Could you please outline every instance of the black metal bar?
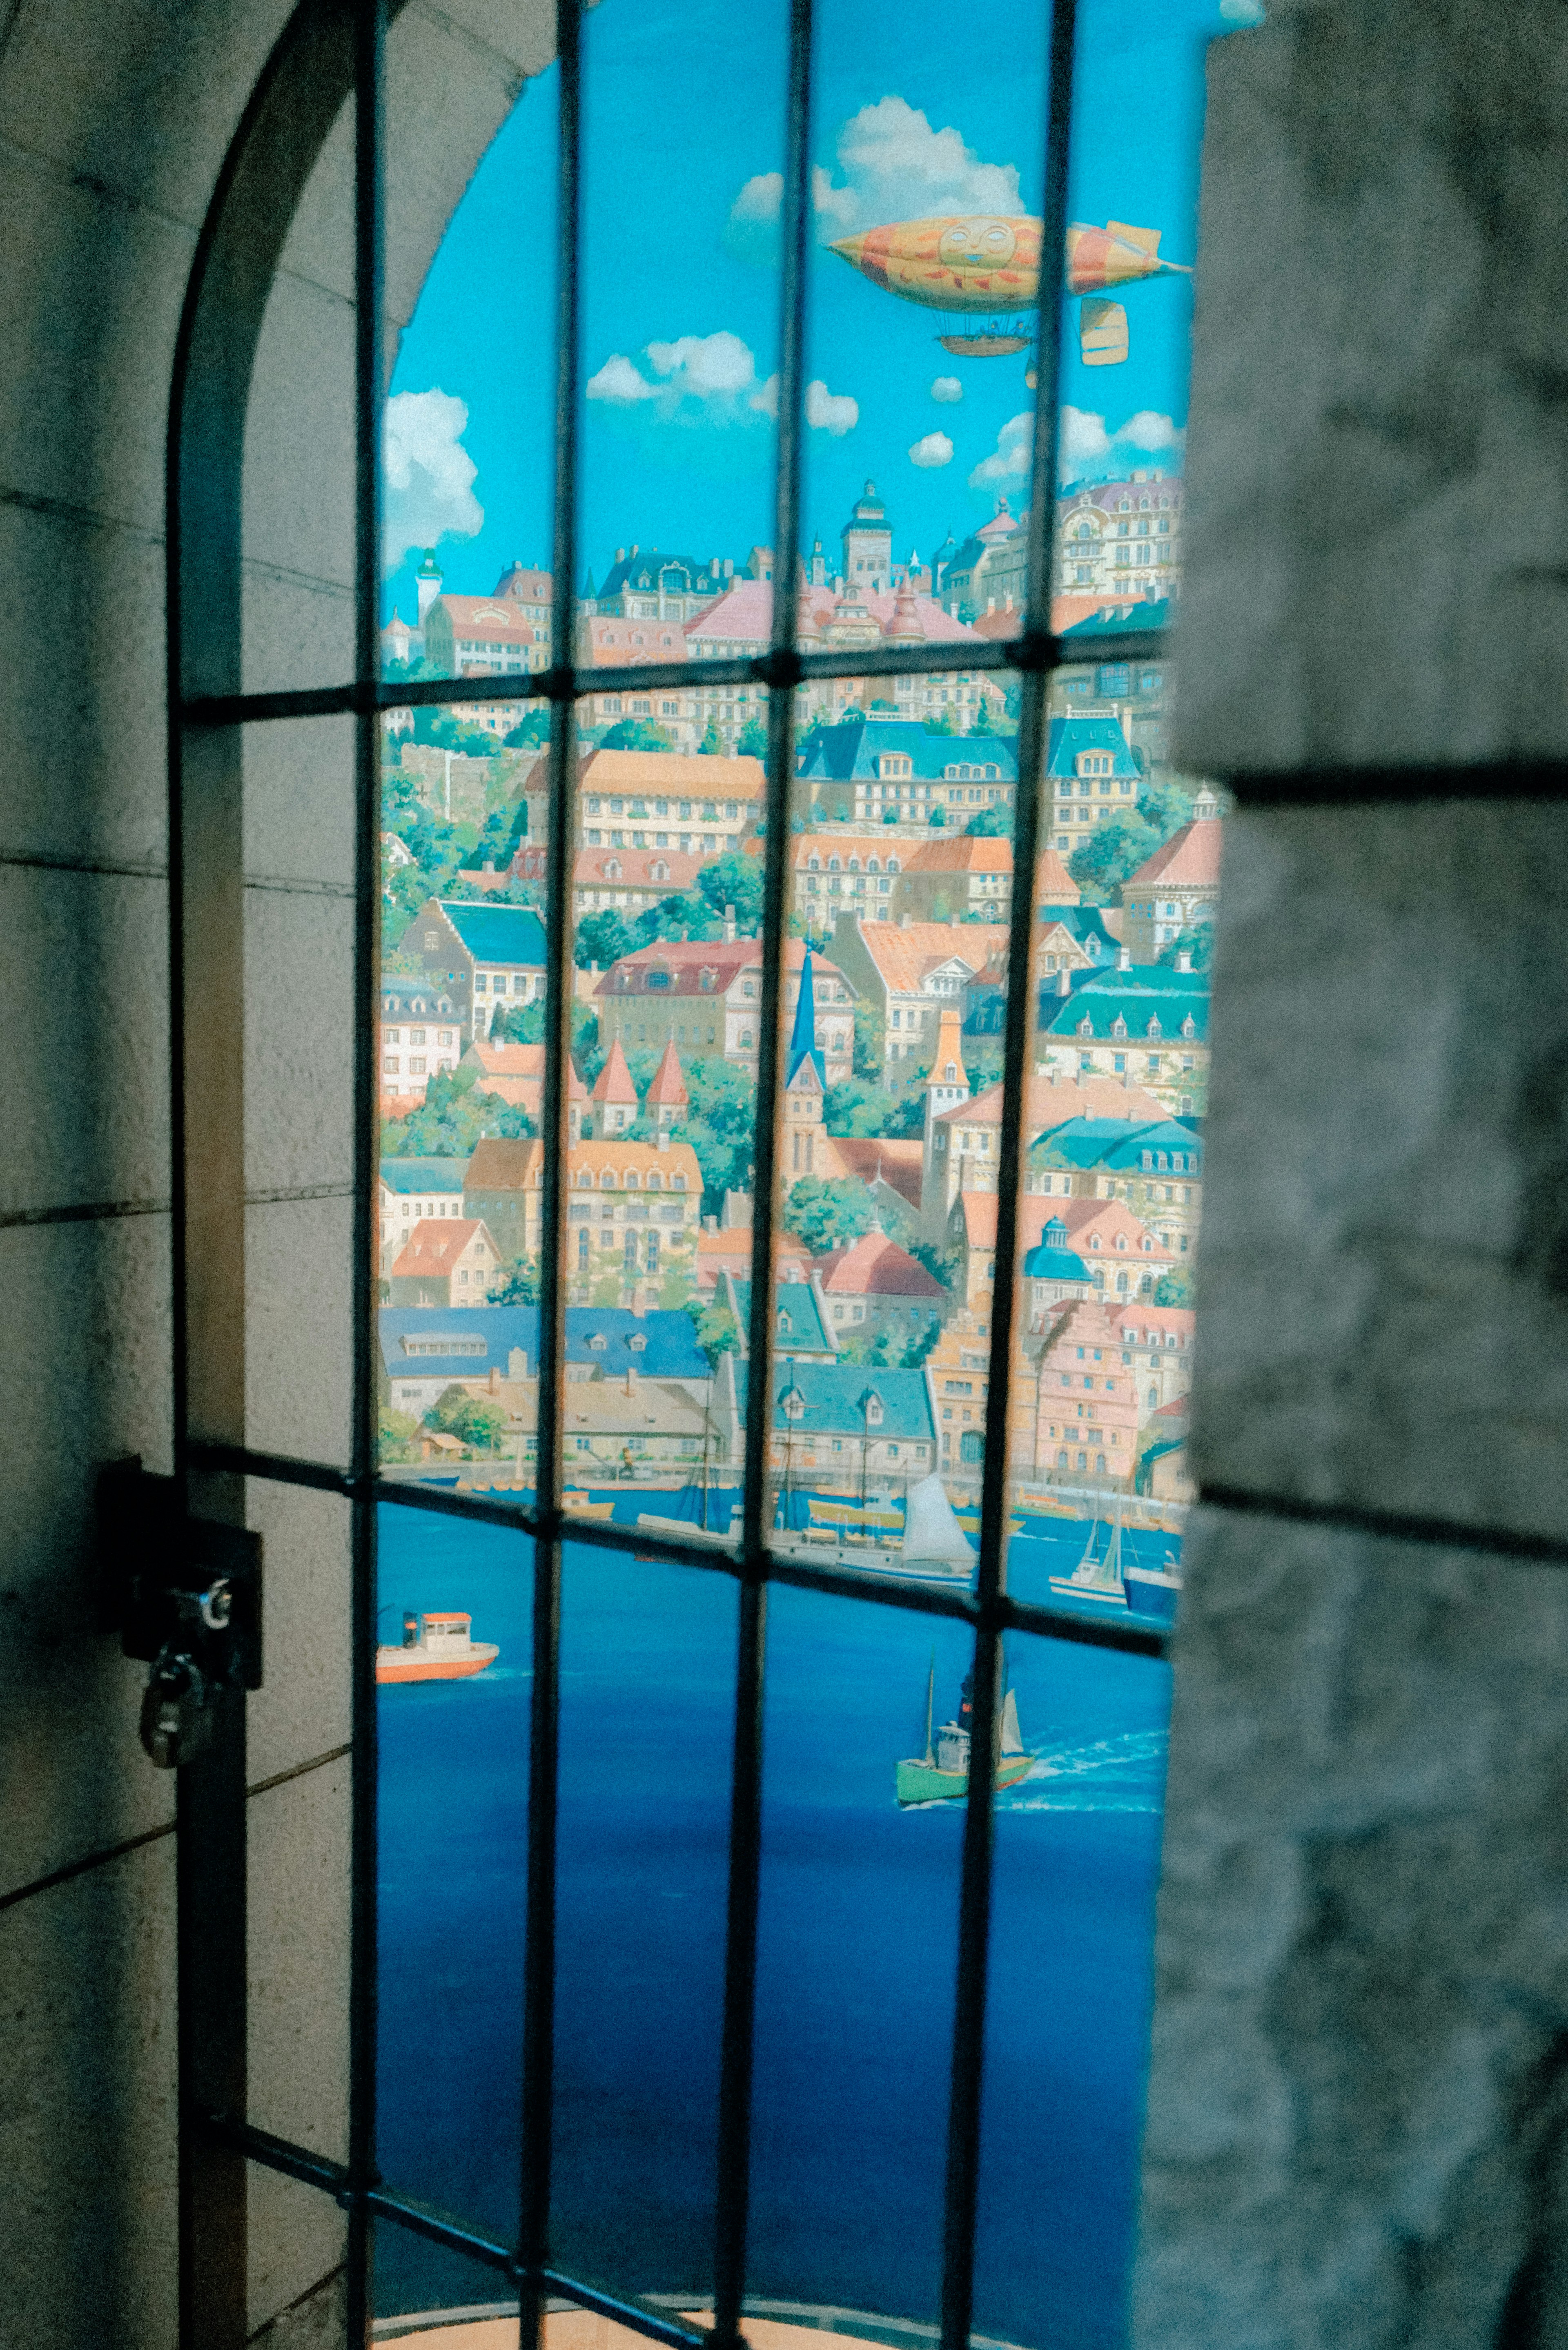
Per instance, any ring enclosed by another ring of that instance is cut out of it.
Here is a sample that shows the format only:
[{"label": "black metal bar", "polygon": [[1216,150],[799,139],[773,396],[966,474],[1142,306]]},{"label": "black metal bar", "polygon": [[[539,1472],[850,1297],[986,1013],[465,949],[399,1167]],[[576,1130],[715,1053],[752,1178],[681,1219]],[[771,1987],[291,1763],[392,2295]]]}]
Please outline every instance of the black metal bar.
[{"label": "black metal bar", "polygon": [[1120,632],[1088,646],[1046,630],[966,644],[949,640],[915,647],[889,646],[817,653],[771,648],[766,654],[611,669],[558,666],[535,673],[388,682],[194,697],[183,706],[186,723],[204,728],[350,712],[366,706],[380,711],[486,702],[575,702],[595,694],[630,690],[701,690],[726,684],[753,683],[784,691],[812,681],[847,677],[1048,671],[1101,666],[1109,661],[1168,659],[1176,650],[1170,630]]},{"label": "black metal bar", "polygon": [[[348,2209],[346,2334],[350,2345],[369,2342],[373,2314],[373,2231],[364,2194],[375,2183],[378,1963],[377,1513],[367,1485],[378,1458],[378,1389],[373,1356],[377,1296],[379,1104],[377,989],[379,966],[379,723],[373,708],[362,708],[356,719],[355,874],[353,1049],[354,1071],[351,1463],[357,1488],[351,1505],[351,1697],[348,2173],[356,2193]],[[355,389],[356,666],[360,687],[374,688],[378,678],[380,579],[380,440],[384,252],[383,117],[386,0],[355,0]]]},{"label": "black metal bar", "polygon": [[768,1480],[773,1326],[772,1299],[790,805],[794,768],[796,597],[804,411],[813,0],[792,0],[781,287],[774,535],[763,882],[763,958],[756,1114],[740,1596],[728,1872],[724,1994],[718,2123],[712,2338],[719,2350],[739,2344],[744,2299],[749,2208],[758,1914],[761,1868],[763,1740],[769,1532]]},{"label": "black metal bar", "polygon": [[[973,2312],[974,2252],[979,2196],[998,1720],[1003,1660],[998,1603],[1004,1592],[1009,1522],[1008,1462],[1016,1296],[1016,1238],[1026,1106],[1039,801],[1045,781],[1045,671],[1032,670],[1022,687],[998,1188],[998,1208],[977,1592],[981,1616],[974,1652],[971,1752],[961,1872],[945,2199],[941,2321],[942,2350],[969,2350]],[[1053,0],[1049,42],[1033,471],[1028,548],[1026,631],[1039,635],[1049,622],[1076,0]]]},{"label": "black metal bar", "polygon": [[[520,2118],[519,2341],[524,2350],[542,2343],[551,2201],[562,1549],[559,1530],[560,1392],[566,1358],[561,1249],[572,1007],[571,889],[576,744],[576,702],[562,697],[552,706],[545,916],[547,986],[542,1118],[541,1284],[534,1584],[522,2104]],[[558,94],[556,471],[554,486],[553,626],[556,643],[570,656],[576,546],[579,385],[580,144],[582,50],[581,0],[559,0],[557,16]]]},{"label": "black metal bar", "polygon": [[[367,2220],[384,2220],[522,2283],[514,2249],[469,2227],[423,2201],[379,2186],[357,2187],[348,2167],[256,2126],[220,2113],[207,2112],[196,2117],[200,2136],[208,2143],[332,2196],[347,2211],[363,2210]],[[704,2329],[688,2327],[560,2271],[545,2267],[534,2280],[537,2293],[570,2301],[674,2350],[711,2350],[711,2334]]]}]

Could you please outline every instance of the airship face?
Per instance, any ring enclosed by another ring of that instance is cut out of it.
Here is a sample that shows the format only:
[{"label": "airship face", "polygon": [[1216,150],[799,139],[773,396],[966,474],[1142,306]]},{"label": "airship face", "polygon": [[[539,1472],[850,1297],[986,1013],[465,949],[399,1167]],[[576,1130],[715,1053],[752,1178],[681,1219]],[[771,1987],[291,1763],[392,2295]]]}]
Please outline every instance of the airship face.
[{"label": "airship face", "polygon": [[1035,303],[1038,286],[1040,222],[1027,217],[953,216],[884,225],[835,243],[830,248],[879,286],[904,298],[939,310],[989,315],[1025,308]]}]

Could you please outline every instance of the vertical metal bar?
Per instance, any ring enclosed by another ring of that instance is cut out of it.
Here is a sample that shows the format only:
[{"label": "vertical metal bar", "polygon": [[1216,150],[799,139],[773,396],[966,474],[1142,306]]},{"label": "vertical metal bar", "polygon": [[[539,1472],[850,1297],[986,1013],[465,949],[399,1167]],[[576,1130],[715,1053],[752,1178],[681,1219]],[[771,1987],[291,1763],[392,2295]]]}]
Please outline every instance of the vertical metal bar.
[{"label": "vertical metal bar", "polygon": [[998,1187],[998,1211],[977,1591],[981,1613],[974,1653],[971,1763],[962,1857],[945,2207],[941,2324],[941,2350],[968,2350],[972,2317],[994,1821],[994,1782],[1002,1651],[996,1606],[1004,1589],[1011,1381],[1014,1326],[1017,1211],[1030,1072],[1027,1066],[1040,782],[1044,764],[1048,637],[1075,15],[1075,0],[1054,0],[1049,37],[1037,368],[1021,713]]},{"label": "vertical metal bar", "polygon": [[[557,694],[552,707],[546,855],[546,963],[545,1054],[541,1124],[540,1316],[535,1482],[539,1523],[535,1550],[519,2242],[520,2345],[530,2350],[542,2340],[551,2204],[559,1702],[558,1678],[562,1565],[558,1499],[565,1303],[560,1249],[567,1157],[567,1088],[573,1001],[570,879],[576,758],[576,704],[569,692]],[[558,111],[556,457],[552,598],[552,669],[569,681],[573,663],[578,462],[581,49],[581,0],[560,0],[557,15]]]},{"label": "vertical metal bar", "polygon": [[[350,1964],[348,2170],[355,2192],[348,2212],[347,2335],[351,2345],[369,2344],[373,2315],[373,2238],[365,2193],[376,2180],[375,2099],[377,2038],[377,1523],[374,1501],[361,1485],[351,1506]],[[355,25],[355,527],[356,676],[361,688],[373,689],[379,671],[384,208],[383,134],[386,0],[357,0]],[[377,1389],[372,1357],[376,1300],[377,1057],[376,995],[379,942],[379,719],[368,692],[356,718],[352,1273],[353,1353],[350,1465],[359,1481],[370,1477],[377,1456]]]},{"label": "vertical metal bar", "polygon": [[745,2291],[762,1813],[762,1781],[773,1323],[772,1295],[789,808],[794,769],[795,591],[799,543],[814,0],[792,0],[780,326],[780,353],[763,932],[763,976],[754,1161],[742,1554],[729,1856],[724,2000],[719,2109],[714,2278],[714,2340],[720,2350],[739,2341]]}]

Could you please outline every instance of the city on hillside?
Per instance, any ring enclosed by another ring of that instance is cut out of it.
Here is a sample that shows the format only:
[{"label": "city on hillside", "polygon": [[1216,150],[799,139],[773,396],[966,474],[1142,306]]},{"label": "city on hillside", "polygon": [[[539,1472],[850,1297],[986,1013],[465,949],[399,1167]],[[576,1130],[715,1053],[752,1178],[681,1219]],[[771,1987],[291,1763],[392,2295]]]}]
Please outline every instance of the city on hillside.
[{"label": "city on hillside", "polygon": [[[790,1497],[804,1491],[864,1512],[937,1475],[961,1517],[979,1497],[992,1335],[1015,806],[1019,777],[1017,683],[1006,671],[944,670],[812,682],[798,689],[787,870],[781,1211],[774,1261],[774,1425],[769,1436],[783,1526],[816,1524]],[[743,1451],[761,1003],[766,694],[747,685],[639,690],[637,667],[765,651],[776,584],[769,548],[724,558],[628,546],[579,582],[574,657],[627,682],[582,702],[570,868],[574,933],[566,1226],[567,1465],[584,1490],[631,1479],[668,1492],[737,1481]],[[1036,874],[1009,1473],[1023,1506],[1177,1528],[1189,1490],[1185,1447],[1208,1071],[1208,975],[1224,812],[1215,791],[1169,767],[1165,664],[1119,653],[1117,636],[1161,627],[1179,589],[1181,482],[1154,467],[1062,497],[1056,517],[1053,623],[1085,652],[1051,679]],[[469,1483],[527,1482],[537,1429],[548,709],[525,686],[553,659],[551,576],[514,561],[487,598],[451,593],[432,554],[418,572],[418,610],[383,633],[388,676],[490,678],[494,700],[389,711],[384,741],[379,1247],[384,1461],[414,1475],[444,1462]],[[1022,626],[1028,518],[1006,504],[963,544],[898,556],[892,519],[868,480],[827,556],[816,538],[792,585],[799,640],[826,649],[1003,641]]]}]

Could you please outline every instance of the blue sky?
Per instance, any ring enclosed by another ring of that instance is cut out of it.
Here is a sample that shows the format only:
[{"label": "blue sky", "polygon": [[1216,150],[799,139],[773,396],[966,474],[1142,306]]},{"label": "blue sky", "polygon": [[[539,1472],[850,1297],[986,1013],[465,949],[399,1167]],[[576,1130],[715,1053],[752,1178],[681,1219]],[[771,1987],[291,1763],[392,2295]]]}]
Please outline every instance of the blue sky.
[{"label": "blue sky", "polygon": [[[785,12],[776,0],[603,0],[587,20],[581,550],[597,577],[620,545],[736,558],[770,537],[778,290],[771,214],[782,158]],[[533,82],[487,153],[452,223],[399,354],[388,423],[389,599],[413,617],[410,546],[434,540],[452,590],[484,593],[511,558],[546,565],[550,550],[555,70]],[[1004,0],[976,21],[932,0],[823,0],[813,151],[818,239],[928,213],[1040,210],[1044,10]],[[1008,493],[1015,509],[1027,461],[1025,360],[953,361],[935,341],[943,318],[887,295],[819,248],[811,265],[807,369],[812,385],[803,527],[829,551],[866,478],[876,478],[902,553],[965,535]],[[1261,14],[1256,0],[1083,0],[1070,202],[1075,219],[1158,227],[1170,259],[1194,259],[1204,42]],[[1191,296],[1187,279],[1167,277],[1129,292],[1130,359],[1120,368],[1085,369],[1071,334],[1064,387],[1070,472],[1105,478],[1136,461],[1180,464]]]}]

